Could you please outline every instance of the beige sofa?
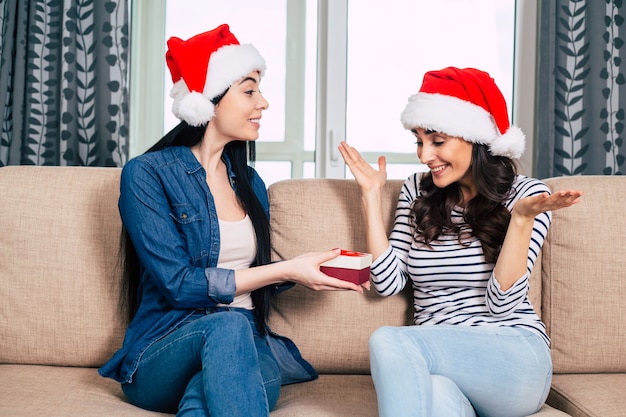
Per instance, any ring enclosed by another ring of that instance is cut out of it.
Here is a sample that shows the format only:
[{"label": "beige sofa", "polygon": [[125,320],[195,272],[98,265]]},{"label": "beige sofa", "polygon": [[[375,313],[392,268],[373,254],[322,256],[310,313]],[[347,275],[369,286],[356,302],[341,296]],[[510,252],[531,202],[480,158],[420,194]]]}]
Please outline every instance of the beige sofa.
[{"label": "beige sofa", "polygon": [[[116,265],[120,224],[117,209],[119,169],[98,168],[20,167],[0,167],[0,416],[146,416],[162,414],[144,411],[127,403],[117,383],[98,376],[96,369],[119,347],[125,330],[117,312]],[[551,187],[576,187],[587,193],[579,205],[557,213],[533,278],[532,299],[545,320],[553,341],[554,381],[548,404],[536,415],[544,417],[568,415],[606,417],[626,415],[626,259],[623,248],[626,177],[574,177],[547,180]],[[346,292],[314,292],[299,286],[277,297],[271,322],[274,330],[293,339],[320,373],[319,380],[284,387],[273,417],[376,416],[376,398],[369,374],[367,341],[371,332],[379,326],[410,324],[411,308],[409,292],[390,298]],[[335,247],[364,251],[364,233],[357,187],[351,180],[287,180],[270,186],[274,254],[276,259],[292,257],[304,251],[323,250]],[[390,181],[386,190],[385,209],[390,224],[401,181]]]}]

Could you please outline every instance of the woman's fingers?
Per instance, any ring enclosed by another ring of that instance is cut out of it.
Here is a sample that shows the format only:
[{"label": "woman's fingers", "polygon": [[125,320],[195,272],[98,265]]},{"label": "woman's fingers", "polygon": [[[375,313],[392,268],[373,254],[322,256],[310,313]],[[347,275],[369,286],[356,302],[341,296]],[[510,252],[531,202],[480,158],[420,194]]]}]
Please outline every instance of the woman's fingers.
[{"label": "woman's fingers", "polygon": [[579,202],[584,192],[577,190],[569,190],[565,191],[561,190],[553,194],[554,199],[553,202],[555,208],[552,210],[560,208],[568,207]]},{"label": "woman's fingers", "polygon": [[358,185],[364,190],[378,189],[385,184],[387,175],[386,172],[386,160],[384,156],[380,156],[378,159],[378,171],[374,168],[366,161],[363,158],[357,150],[349,145],[345,142],[341,142],[339,146],[339,150],[343,158],[354,177]]},{"label": "woman's fingers", "polygon": [[522,215],[530,217],[534,217],[539,214],[548,211],[553,211],[571,206],[579,202],[584,192],[577,190],[559,190],[550,195],[548,193],[544,193],[537,195],[524,198],[518,201],[515,206],[515,211]]},{"label": "woman's fingers", "polygon": [[362,293],[364,289],[359,285],[353,283],[329,276],[320,271],[320,264],[335,258],[341,253],[340,249],[334,249],[326,252],[314,252],[303,254],[293,259],[301,264],[297,268],[298,273],[297,282],[313,290],[351,290]]},{"label": "woman's fingers", "polygon": [[362,158],[356,149],[352,147],[345,142],[342,141],[338,148],[346,164],[350,166],[356,162],[359,158],[363,159]]}]

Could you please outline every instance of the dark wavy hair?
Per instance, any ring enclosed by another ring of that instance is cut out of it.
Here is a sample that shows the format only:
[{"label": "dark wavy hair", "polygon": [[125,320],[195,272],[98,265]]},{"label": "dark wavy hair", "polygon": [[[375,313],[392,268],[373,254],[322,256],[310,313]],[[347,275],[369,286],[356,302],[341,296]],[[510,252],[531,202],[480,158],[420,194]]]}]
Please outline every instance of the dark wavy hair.
[{"label": "dark wavy hair", "polygon": [[[510,219],[510,213],[503,203],[510,197],[514,180],[517,173],[517,168],[513,160],[507,157],[491,155],[487,147],[480,144],[473,144],[472,154],[471,173],[477,188],[477,195],[468,202],[464,210],[464,222],[471,227],[471,232],[481,243],[486,262],[495,263],[505,236]],[[422,174],[420,185],[421,195],[412,203],[411,214],[415,229],[415,240],[428,245],[443,233],[458,233],[460,245],[469,237],[467,232],[463,232],[460,225],[453,223],[451,216],[452,209],[464,199],[458,182],[443,188],[438,188],[434,185],[431,173]]]},{"label": "dark wavy hair", "polygon": [[[252,183],[253,172],[251,166],[255,161],[255,143],[251,141],[232,141],[225,146],[224,154],[229,160],[233,171],[236,177],[236,194],[244,209],[252,221],[256,235],[257,251],[253,266],[266,264],[270,263],[271,258],[270,243],[269,220],[263,207],[253,190]],[[120,242],[120,261],[122,272],[121,299],[121,306],[128,321],[132,320],[138,309],[138,293],[140,277],[140,262],[127,230],[123,225]],[[201,142],[207,126],[193,127],[183,121],[169,132],[145,153],[153,152],[172,146],[182,146],[191,147]],[[265,333],[267,319],[269,314],[272,291],[273,286],[268,286],[253,291],[251,295],[255,308],[255,314],[261,333]]]}]

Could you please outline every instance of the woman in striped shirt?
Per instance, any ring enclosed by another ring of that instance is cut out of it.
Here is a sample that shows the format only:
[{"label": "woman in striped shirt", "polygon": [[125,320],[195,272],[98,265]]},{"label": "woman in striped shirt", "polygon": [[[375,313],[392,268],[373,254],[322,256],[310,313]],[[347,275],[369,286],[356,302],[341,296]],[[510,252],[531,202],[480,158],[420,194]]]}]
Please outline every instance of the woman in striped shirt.
[{"label": "woman in striped shirt", "polygon": [[524,136],[520,129],[509,124],[506,103],[494,81],[487,73],[471,68],[461,69],[451,67],[426,73],[419,92],[411,97],[401,117],[403,124],[416,138],[418,159],[429,167],[429,173],[411,175],[403,185],[397,205],[394,228],[388,238],[383,222],[381,192],[386,179],[385,157],[378,158],[378,170],[371,167],[354,148],[343,142],[339,150],[361,189],[367,227],[367,242],[374,259],[371,269],[373,287],[383,296],[397,295],[409,281],[414,294],[414,326],[379,328],[370,338],[371,370],[378,398],[379,415],[383,417],[526,416],[540,409],[547,396],[551,382],[552,368],[548,338],[544,326],[528,300],[529,277],[550,225],[551,211],[575,204],[583,194],[578,190],[563,190],[550,194],[548,187],[539,180],[516,174],[516,161],[524,150]]}]

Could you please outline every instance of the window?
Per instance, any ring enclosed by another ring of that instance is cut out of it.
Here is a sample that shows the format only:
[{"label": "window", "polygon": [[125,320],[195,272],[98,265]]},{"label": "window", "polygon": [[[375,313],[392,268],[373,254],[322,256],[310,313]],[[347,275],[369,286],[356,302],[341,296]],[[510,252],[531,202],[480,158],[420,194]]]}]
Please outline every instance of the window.
[{"label": "window", "polygon": [[[371,161],[376,161],[377,155],[387,153],[393,162],[387,166],[390,177],[405,178],[415,171],[416,160],[414,138],[400,123],[400,115],[410,95],[418,91],[425,72],[450,66],[479,68],[490,73],[503,92],[508,103],[512,102],[514,28],[515,0],[455,0],[435,1],[387,0],[382,7],[378,0],[360,0],[348,2],[348,16],[346,139],[362,152],[367,152]],[[402,154],[410,154],[409,160]]]},{"label": "window", "polygon": [[[387,156],[389,178],[404,178],[416,169],[417,159],[411,133],[405,132],[398,119],[409,95],[417,91],[425,71],[450,65],[475,67],[489,71],[503,91],[510,107],[514,105],[514,46],[520,41],[515,38],[516,0],[268,0],[260,3],[251,0],[133,0],[134,50],[144,55],[140,58],[152,62],[152,66],[141,62],[135,68],[136,85],[144,89],[134,95],[144,104],[131,103],[131,115],[138,114],[132,138],[131,156],[144,150],[178,122],[171,113],[171,99],[168,96],[172,83],[164,64],[165,40],[174,35],[184,39],[227,22],[240,41],[253,43],[262,53],[269,66],[261,86],[271,108],[265,111],[257,151],[257,168],[268,184],[289,177],[346,177],[345,165],[335,148],[341,139],[355,145],[372,164],[381,153]],[[159,120],[165,120],[162,126],[140,122],[157,116],[156,108],[160,106]],[[141,133],[138,126],[149,126],[154,136]],[[155,84],[163,85],[160,101],[155,91]],[[141,138],[141,145],[132,142],[133,137]]]}]

